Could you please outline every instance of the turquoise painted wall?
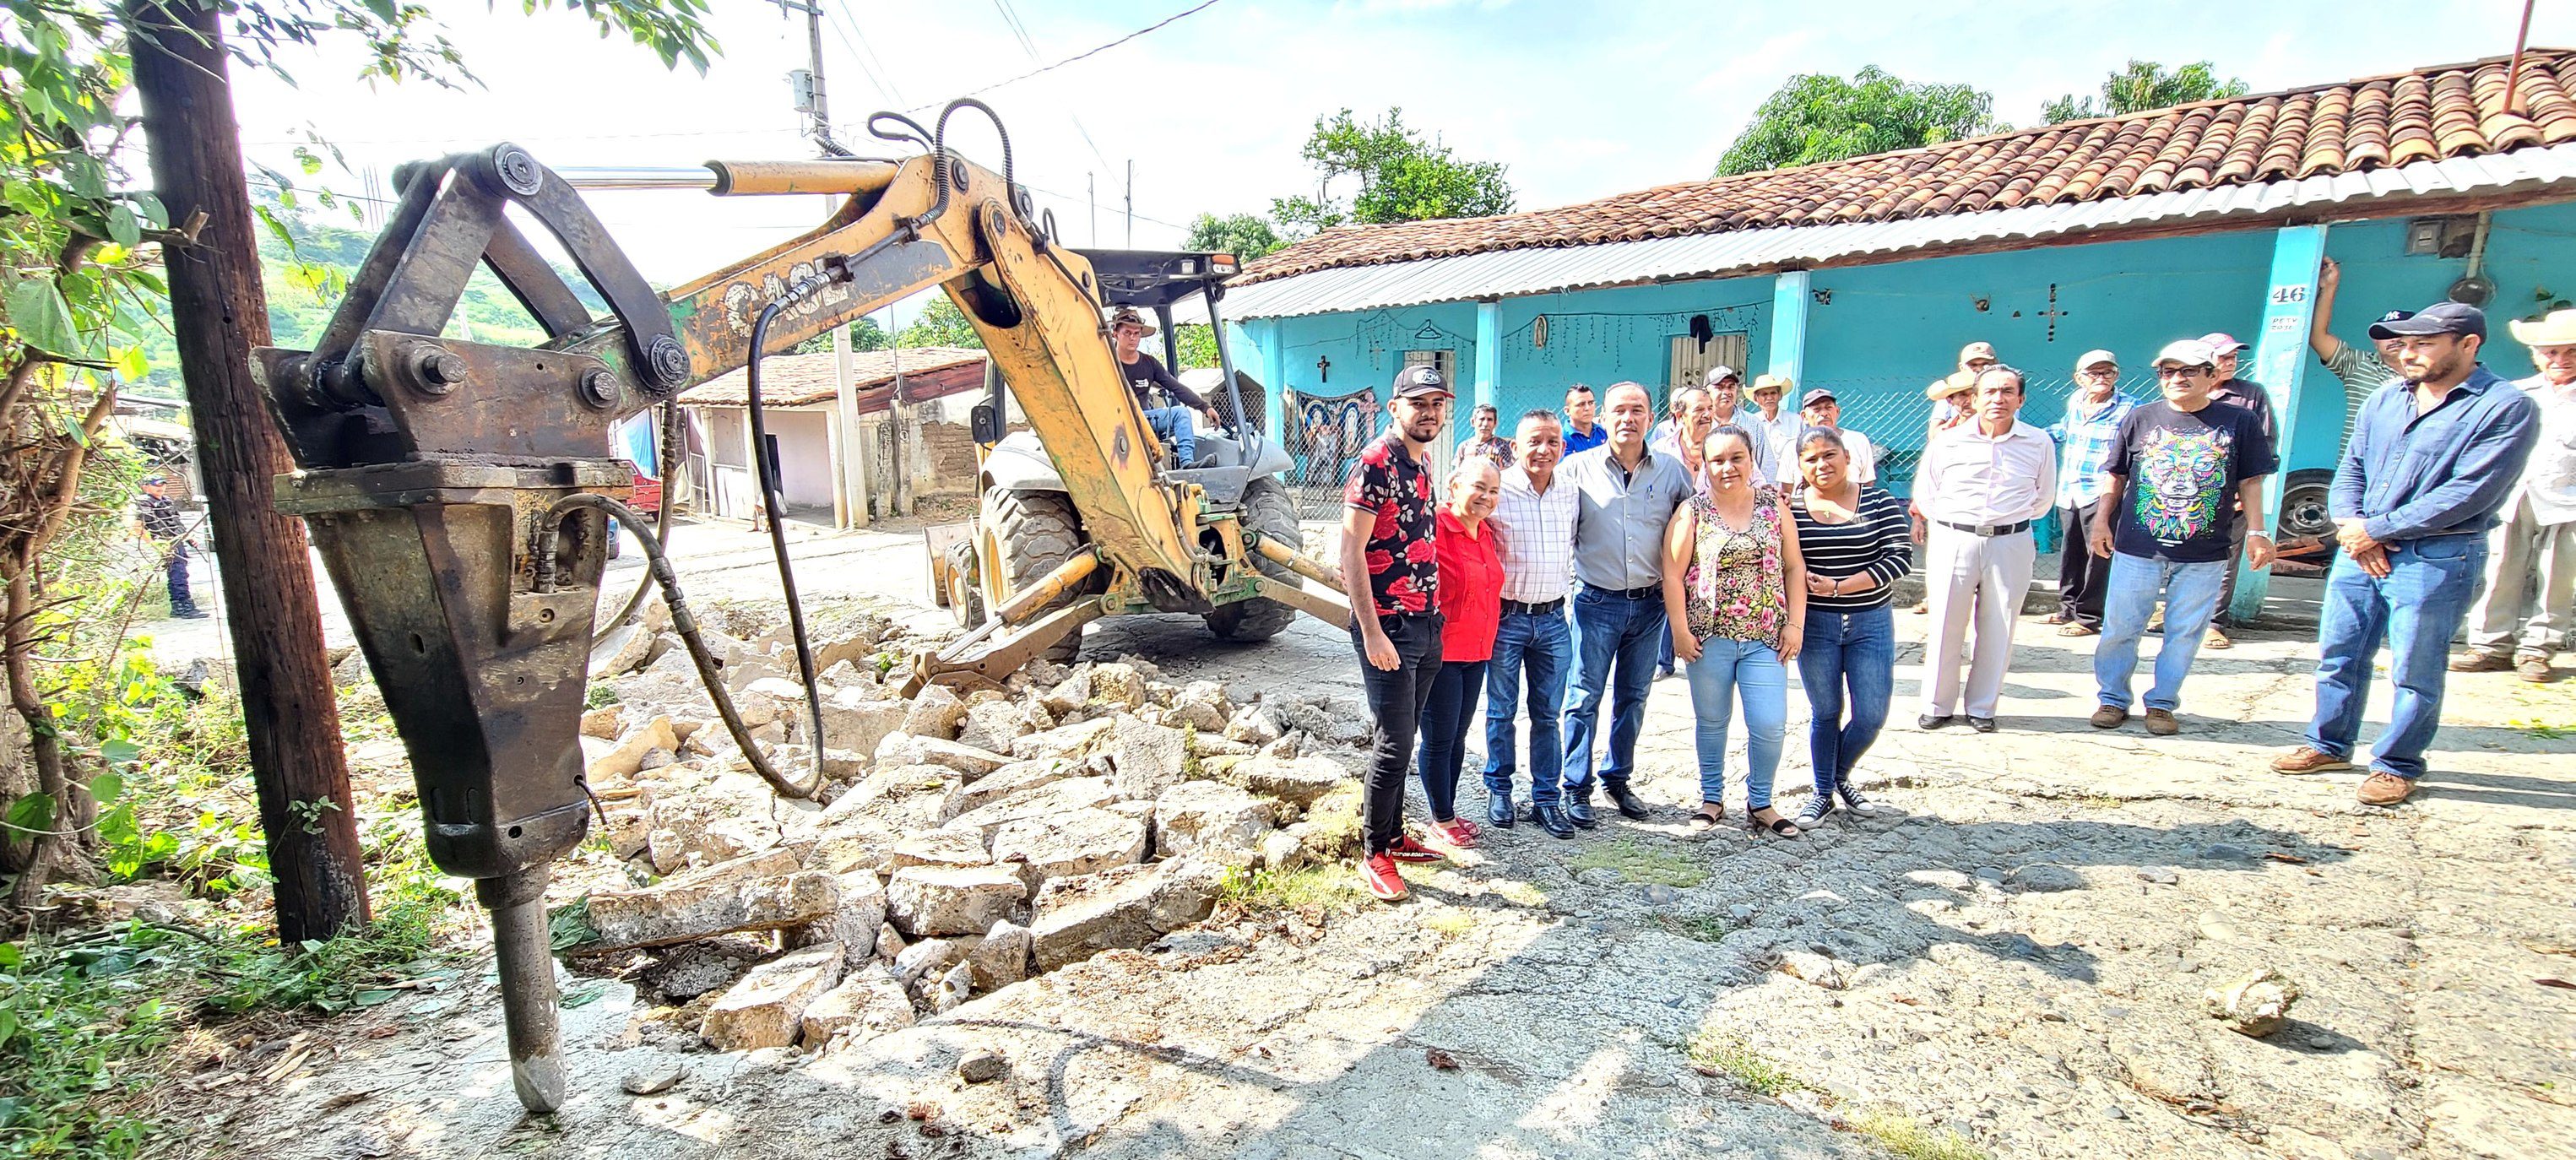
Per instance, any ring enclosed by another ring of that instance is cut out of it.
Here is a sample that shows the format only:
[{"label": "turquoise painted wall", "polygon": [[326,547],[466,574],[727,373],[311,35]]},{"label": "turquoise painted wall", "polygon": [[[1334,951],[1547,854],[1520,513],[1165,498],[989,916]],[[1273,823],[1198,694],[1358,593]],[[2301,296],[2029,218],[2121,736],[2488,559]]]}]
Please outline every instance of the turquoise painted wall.
[{"label": "turquoise painted wall", "polygon": [[[1890,481],[1902,489],[1930,413],[1923,386],[1949,369],[1961,344],[1984,339],[2032,377],[2026,416],[2045,424],[2058,417],[2077,356],[2099,346],[2121,356],[2125,389],[2143,399],[2155,393],[2148,361],[2165,341],[2221,330],[2256,341],[2274,231],[2263,229],[2184,238],[2088,245],[1813,271],[1805,384],[1834,386],[1845,408],[1844,422],[1892,450]],[[1533,406],[1556,406],[1566,385],[1633,379],[1663,390],[1671,336],[1685,333],[1692,314],[1708,314],[1717,330],[1747,332],[1753,372],[1767,364],[1771,279],[1765,276],[1511,298],[1500,303],[1502,409],[1508,415]],[[1247,364],[1276,366],[1287,385],[1308,393],[1343,394],[1367,385],[1381,395],[1406,349],[1452,349],[1466,396],[1474,363],[1476,320],[1473,303],[1450,303],[1260,322],[1245,329],[1260,355],[1244,355]],[[2505,322],[2543,306],[2535,292],[2576,299],[2576,203],[2498,212],[2490,232],[2485,272],[2498,283],[2485,362],[2514,379],[2531,373],[2528,352],[2510,339]],[[2433,303],[2466,270],[2466,260],[2405,256],[2403,218],[2332,226],[2326,251],[2345,268],[2334,331],[2359,345],[2368,322],[2386,308]],[[2347,408],[2340,382],[2310,359],[2292,469],[2329,466],[2341,440]],[[1549,317],[1548,345],[1535,346],[1531,323],[1541,313]],[[1329,380],[1318,381],[1317,357],[1330,358]]]}]

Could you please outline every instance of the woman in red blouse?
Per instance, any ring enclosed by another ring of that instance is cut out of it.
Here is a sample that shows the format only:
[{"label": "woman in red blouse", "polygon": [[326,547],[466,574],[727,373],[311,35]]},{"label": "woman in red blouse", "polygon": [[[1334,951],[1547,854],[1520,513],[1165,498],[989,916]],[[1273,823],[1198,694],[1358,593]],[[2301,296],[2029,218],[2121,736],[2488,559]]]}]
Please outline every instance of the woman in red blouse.
[{"label": "woman in red blouse", "polygon": [[1442,664],[1422,713],[1417,768],[1432,815],[1432,834],[1455,848],[1476,845],[1476,827],[1455,815],[1456,788],[1462,767],[1465,736],[1478,715],[1478,705],[1499,626],[1500,589],[1504,576],[1494,537],[1498,530],[1485,524],[1499,497],[1499,473],[1491,462],[1480,458],[1463,463],[1449,476],[1447,502],[1437,513],[1434,539],[1442,629]]}]

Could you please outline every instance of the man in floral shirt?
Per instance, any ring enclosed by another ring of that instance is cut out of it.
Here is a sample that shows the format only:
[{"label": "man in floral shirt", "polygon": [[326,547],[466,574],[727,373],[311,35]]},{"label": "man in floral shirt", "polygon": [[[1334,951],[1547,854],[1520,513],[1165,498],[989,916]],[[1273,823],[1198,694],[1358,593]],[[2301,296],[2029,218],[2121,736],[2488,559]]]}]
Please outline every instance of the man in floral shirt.
[{"label": "man in floral shirt", "polygon": [[1392,902],[1407,896],[1396,861],[1436,861],[1441,857],[1400,829],[1405,793],[1420,714],[1442,664],[1442,625],[1437,598],[1434,487],[1422,460],[1442,426],[1452,394],[1443,376],[1432,366],[1406,366],[1393,383],[1390,430],[1359,453],[1346,487],[1340,558],[1344,589],[1353,613],[1352,632],[1373,717],[1372,756],[1364,784],[1362,883],[1376,898]]}]

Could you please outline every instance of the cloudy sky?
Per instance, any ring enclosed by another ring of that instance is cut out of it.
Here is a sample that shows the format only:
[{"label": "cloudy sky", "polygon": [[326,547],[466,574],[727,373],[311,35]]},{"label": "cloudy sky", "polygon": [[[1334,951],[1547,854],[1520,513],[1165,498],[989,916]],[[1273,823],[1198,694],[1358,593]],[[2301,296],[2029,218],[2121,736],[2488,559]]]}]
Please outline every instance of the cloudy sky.
[{"label": "cloudy sky", "polygon": [[[2153,5],[2062,0],[1849,0],[1836,6],[1678,2],[1581,3],[1498,0],[1225,0],[1036,78],[1014,79],[1192,8],[1196,0],[817,0],[825,9],[824,70],[842,139],[862,154],[881,151],[859,126],[870,110],[922,108],[977,89],[1008,121],[1019,174],[1078,245],[1090,235],[1086,182],[1098,188],[1100,244],[1126,242],[1120,186],[1133,159],[1136,246],[1172,245],[1195,213],[1266,210],[1270,198],[1313,188],[1298,150],[1317,116],[1347,107],[1369,115],[1393,106],[1467,157],[1503,161],[1522,208],[1540,208],[1707,174],[1756,105],[1789,75],[1878,65],[1912,81],[1968,82],[1994,92],[1998,116],[2028,125],[2048,97],[2091,90],[2132,56],[2175,64],[2204,58],[2264,91],[2510,52],[2521,0],[2424,0],[2360,6],[2339,0],[2163,0]],[[298,67],[299,87],[264,76],[240,77],[241,128],[253,158],[293,174],[290,147],[311,132],[337,143],[355,170],[300,179],[347,191],[404,160],[513,139],[551,165],[688,165],[707,159],[809,156],[784,75],[807,61],[806,19],[755,0],[714,0],[723,53],[706,74],[666,72],[648,51],[592,37],[577,16],[520,14],[513,0],[427,0],[482,84],[360,86],[347,50]],[[674,283],[781,240],[821,217],[815,198],[713,199],[698,193],[598,192],[593,203],[649,278]],[[2541,3],[2531,43],[2576,45],[2576,4]],[[988,131],[969,125],[951,139],[989,164],[999,160]]]}]

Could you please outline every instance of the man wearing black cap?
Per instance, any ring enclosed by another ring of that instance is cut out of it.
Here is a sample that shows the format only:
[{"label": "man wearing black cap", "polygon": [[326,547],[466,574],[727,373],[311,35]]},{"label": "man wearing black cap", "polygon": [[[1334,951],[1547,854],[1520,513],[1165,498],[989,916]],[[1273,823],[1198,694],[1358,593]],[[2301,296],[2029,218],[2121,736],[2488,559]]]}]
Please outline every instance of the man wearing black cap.
[{"label": "man wearing black cap", "polygon": [[1390,430],[1359,453],[1346,488],[1340,559],[1344,590],[1353,614],[1352,634],[1373,719],[1371,762],[1363,784],[1363,851],[1359,870],[1363,886],[1381,901],[1400,901],[1409,893],[1395,866],[1398,861],[1437,861],[1441,857],[1401,830],[1407,777],[1422,709],[1442,665],[1442,629],[1433,538],[1436,525],[1434,489],[1423,459],[1445,420],[1451,391],[1436,367],[1406,366],[1393,382]]},{"label": "man wearing black cap", "polygon": [[189,551],[185,528],[166,492],[166,478],[156,474],[145,478],[140,485],[144,495],[137,502],[136,517],[145,536],[163,546],[165,577],[172,617],[180,619],[198,619],[207,615],[195,605],[190,589],[188,558]]},{"label": "man wearing black cap", "polygon": [[2294,775],[2349,768],[2364,712],[2374,655],[2384,638],[2395,695],[2389,727],[2377,739],[2370,773],[2357,792],[2362,804],[2392,806],[2404,800],[2427,768],[2423,755],[2438,728],[2449,641],[2464,623],[2488,554],[2487,537],[2539,438],[2537,410],[2530,397],[2476,361],[2486,330],[2481,310],[2445,301],[2370,330],[2373,340],[2397,339],[2394,366],[2405,378],[2375,392],[2363,406],[2337,468],[2328,503],[2342,551],[2329,573],[2320,619],[2316,709],[2306,743],[2274,759],[2273,770]]},{"label": "man wearing black cap", "polygon": [[[2380,387],[2401,378],[2389,364],[2398,340],[2374,340],[2375,351],[2363,353],[2332,334],[2330,328],[2340,280],[2339,265],[2330,258],[2322,260],[2311,322],[2310,347],[2321,363],[2344,384],[2347,396],[2347,437],[2352,416],[2357,415],[2362,402]],[[2398,309],[2381,314],[2375,321],[2381,325],[2411,318],[2414,311]]]}]

